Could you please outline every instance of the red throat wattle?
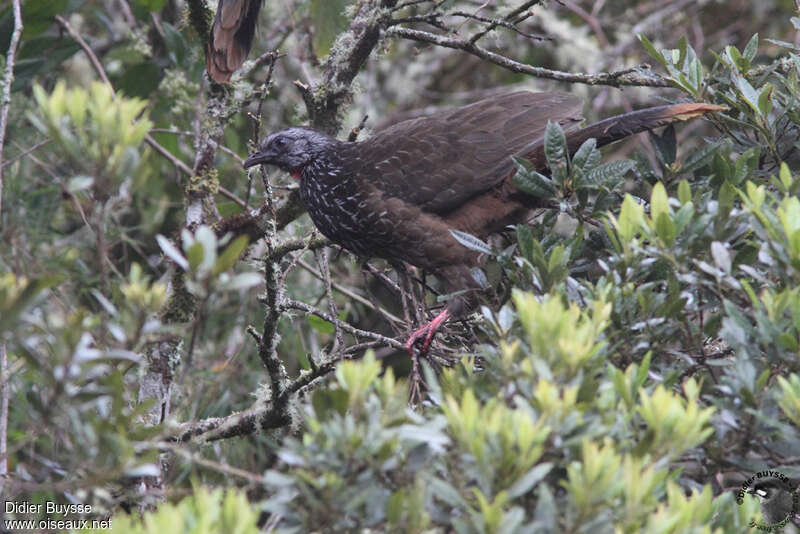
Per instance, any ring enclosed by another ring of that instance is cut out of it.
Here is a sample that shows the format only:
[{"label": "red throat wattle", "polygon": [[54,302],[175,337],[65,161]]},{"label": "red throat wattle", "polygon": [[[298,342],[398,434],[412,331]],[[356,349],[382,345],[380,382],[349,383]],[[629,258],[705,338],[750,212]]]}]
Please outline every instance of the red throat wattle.
[{"label": "red throat wattle", "polygon": [[303,167],[299,167],[290,171],[290,175],[295,179],[299,180],[301,176],[303,169]]}]

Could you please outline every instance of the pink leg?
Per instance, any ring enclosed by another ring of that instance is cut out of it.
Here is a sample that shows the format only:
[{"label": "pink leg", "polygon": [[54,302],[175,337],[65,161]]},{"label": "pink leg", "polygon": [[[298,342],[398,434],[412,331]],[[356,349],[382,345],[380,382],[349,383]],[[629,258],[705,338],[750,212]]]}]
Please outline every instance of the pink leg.
[{"label": "pink leg", "polygon": [[437,329],[452,316],[446,308],[430,322],[416,330],[411,334],[405,345],[406,350],[408,351],[409,355],[413,357],[413,348],[416,341],[425,335],[421,353],[423,354],[427,353]]}]

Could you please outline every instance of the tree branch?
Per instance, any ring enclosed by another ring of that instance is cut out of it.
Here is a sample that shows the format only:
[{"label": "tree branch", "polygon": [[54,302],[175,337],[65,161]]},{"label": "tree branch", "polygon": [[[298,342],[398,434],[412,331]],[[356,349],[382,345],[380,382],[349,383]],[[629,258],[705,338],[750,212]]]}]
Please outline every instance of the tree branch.
[{"label": "tree branch", "polygon": [[462,51],[517,73],[564,82],[592,85],[604,85],[616,87],[629,86],[660,87],[671,87],[670,82],[661,76],[650,71],[646,65],[614,72],[593,74],[583,73],[571,73],[538,67],[518,62],[507,57],[482,47],[468,40],[446,36],[400,26],[395,26],[387,30],[387,36],[407,39]]},{"label": "tree branch", "polygon": [[23,25],[20,0],[13,0],[14,26],[7,53],[3,85],[2,103],[0,105],[0,227],[2,227],[2,204],[3,182],[3,154],[9,109],[10,108],[11,92],[14,76],[14,71],[16,52],[23,29]]}]

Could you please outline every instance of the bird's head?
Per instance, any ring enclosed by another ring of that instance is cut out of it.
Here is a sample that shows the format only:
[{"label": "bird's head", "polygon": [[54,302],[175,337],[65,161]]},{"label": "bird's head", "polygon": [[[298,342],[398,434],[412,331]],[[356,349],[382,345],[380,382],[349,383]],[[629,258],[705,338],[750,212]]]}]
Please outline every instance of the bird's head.
[{"label": "bird's head", "polygon": [[250,155],[243,164],[246,169],[259,164],[268,164],[276,166],[297,178],[305,166],[318,156],[327,145],[334,141],[325,135],[312,129],[300,127],[295,127],[274,133],[265,138],[258,151]]}]

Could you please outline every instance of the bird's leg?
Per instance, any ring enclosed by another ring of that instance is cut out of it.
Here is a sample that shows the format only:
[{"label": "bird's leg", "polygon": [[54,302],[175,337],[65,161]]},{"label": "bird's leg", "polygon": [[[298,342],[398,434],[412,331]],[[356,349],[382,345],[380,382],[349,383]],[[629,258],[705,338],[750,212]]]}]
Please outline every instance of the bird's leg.
[{"label": "bird's leg", "polygon": [[417,340],[424,337],[422,349],[422,354],[426,354],[430,346],[434,336],[438,328],[451,317],[451,312],[446,308],[441,312],[431,321],[420,328],[412,332],[405,346],[410,356],[414,355],[413,349]]}]

